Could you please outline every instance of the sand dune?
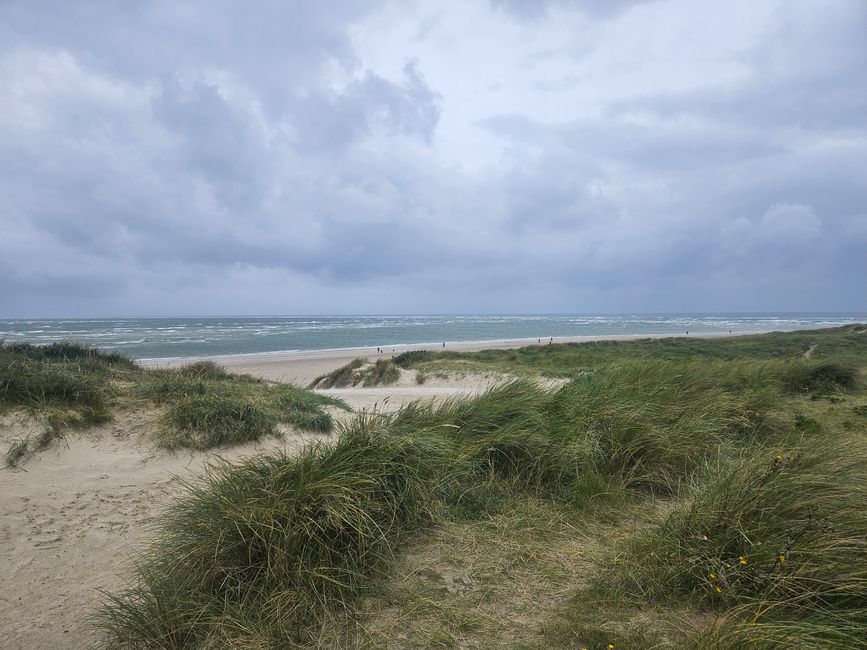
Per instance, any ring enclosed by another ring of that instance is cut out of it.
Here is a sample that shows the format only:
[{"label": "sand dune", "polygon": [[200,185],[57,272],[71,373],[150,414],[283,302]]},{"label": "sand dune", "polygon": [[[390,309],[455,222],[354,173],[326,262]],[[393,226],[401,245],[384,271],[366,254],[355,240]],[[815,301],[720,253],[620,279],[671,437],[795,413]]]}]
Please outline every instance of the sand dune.
[{"label": "sand dune", "polygon": [[[180,480],[199,474],[207,463],[222,458],[231,460],[277,448],[296,450],[311,441],[330,437],[286,431],[285,439],[206,453],[157,451],[149,442],[148,433],[156,425],[157,411],[116,413],[112,423],[82,432],[70,433],[66,440],[34,456],[18,470],[0,469],[0,582],[0,648],[76,648],[89,646],[95,636],[83,624],[99,600],[99,590],[115,590],[121,586],[132,558],[146,545],[153,519],[180,488]],[[321,392],[342,398],[355,409],[390,411],[416,399],[432,399],[480,393],[495,379],[491,376],[466,376],[459,379],[430,378],[424,385],[417,385],[414,372],[402,371],[400,381],[387,387],[330,389]],[[217,359],[226,368],[275,380],[307,385],[314,377],[332,370],[359,356],[374,359],[392,354],[390,349],[380,356],[374,348],[270,355],[241,355]],[[0,444],[5,445],[34,425],[26,419],[7,416],[0,420]],[[447,349],[467,350],[526,345],[530,341],[447,344]],[[144,362],[148,365],[181,365],[189,360]]]}]

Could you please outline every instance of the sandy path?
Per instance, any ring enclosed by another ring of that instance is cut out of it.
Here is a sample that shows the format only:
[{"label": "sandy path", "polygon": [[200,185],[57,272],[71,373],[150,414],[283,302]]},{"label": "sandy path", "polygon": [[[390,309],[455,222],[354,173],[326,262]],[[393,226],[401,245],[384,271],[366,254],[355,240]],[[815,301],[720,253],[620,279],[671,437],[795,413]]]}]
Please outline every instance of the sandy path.
[{"label": "sandy path", "polygon": [[[157,452],[134,440],[136,433],[150,425],[133,416],[120,415],[113,424],[75,435],[30,459],[21,470],[0,469],[0,611],[0,648],[41,649],[90,647],[96,637],[83,624],[98,602],[100,590],[113,590],[122,586],[124,577],[129,575],[130,558],[147,545],[150,523],[180,487],[178,478],[200,473],[205,463],[216,458],[218,454]],[[278,447],[294,450],[307,441],[329,437],[289,435],[284,443],[275,441],[223,450],[219,455],[230,460]],[[7,422],[0,432],[4,450],[13,427]]]}]

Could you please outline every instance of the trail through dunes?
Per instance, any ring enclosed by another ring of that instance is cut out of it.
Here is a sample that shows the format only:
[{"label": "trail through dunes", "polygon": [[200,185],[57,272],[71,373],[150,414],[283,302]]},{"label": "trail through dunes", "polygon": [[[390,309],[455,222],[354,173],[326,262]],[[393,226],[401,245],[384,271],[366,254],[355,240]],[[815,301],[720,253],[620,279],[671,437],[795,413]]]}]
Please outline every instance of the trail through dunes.
[{"label": "trail through dunes", "polygon": [[[200,473],[205,464],[220,457],[234,459],[280,446],[292,449],[312,440],[329,438],[324,435],[290,433],[283,442],[274,440],[209,453],[155,451],[143,436],[153,424],[146,412],[130,414],[117,414],[113,423],[82,432],[73,433],[23,464],[21,469],[0,469],[0,618],[0,648],[52,649],[89,647],[96,637],[84,625],[100,598],[99,592],[121,588],[133,557],[144,548],[150,537],[148,526],[180,487],[180,478]],[[7,417],[0,427],[0,442],[5,445],[28,426],[26,421],[14,423]]]}]

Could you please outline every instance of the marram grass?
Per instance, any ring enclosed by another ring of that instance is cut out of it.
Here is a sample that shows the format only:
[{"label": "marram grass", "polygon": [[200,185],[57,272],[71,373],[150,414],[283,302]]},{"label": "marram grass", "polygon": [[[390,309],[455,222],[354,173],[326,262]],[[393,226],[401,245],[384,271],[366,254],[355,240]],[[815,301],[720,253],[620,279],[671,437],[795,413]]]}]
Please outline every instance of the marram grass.
[{"label": "marram grass", "polygon": [[[130,589],[110,597],[98,620],[109,647],[278,647],[315,642],[317,631],[355,616],[358,598],[386,575],[398,546],[418,529],[442,517],[463,520],[484,517],[508,496],[523,493],[577,505],[607,490],[680,497],[700,482],[688,504],[700,504],[672,518],[637,554],[624,553],[619,566],[632,568],[628,575],[610,579],[624,599],[688,599],[697,606],[716,609],[753,607],[774,590],[761,581],[738,583],[739,600],[708,591],[707,571],[733,582],[739,557],[744,554],[757,576],[774,576],[773,555],[788,551],[787,566],[800,566],[794,550],[806,537],[788,539],[805,515],[793,505],[781,524],[754,500],[755,483],[770,469],[773,455],[752,461],[724,480],[738,489],[713,487],[720,481],[701,482],[709,462],[739,449],[768,449],[770,439],[785,439],[794,419],[776,411],[785,398],[785,363],[696,362],[645,360],[620,363],[589,372],[558,389],[545,389],[525,379],[497,386],[477,398],[458,398],[435,404],[415,403],[392,415],[362,416],[345,429],[335,445],[316,444],[294,458],[278,454],[214,468],[163,518],[153,550],[142,560]],[[835,453],[830,446],[820,463],[804,452],[785,451],[783,469],[761,485],[766,503],[783,502],[803,490],[809,495],[823,472],[848,484],[849,465],[826,465]],[[847,610],[846,581],[833,571],[822,578],[835,587],[820,597],[836,616]],[[818,572],[773,585],[808,597]],[[763,541],[762,551],[731,545],[740,532]],[[855,518],[848,533],[826,547],[827,552],[844,553],[836,543],[867,527]],[[719,626],[713,631],[721,641],[742,629]],[[652,640],[658,635],[651,630],[622,638]],[[816,497],[817,505],[828,506],[836,493]],[[661,566],[648,555],[670,553]]]},{"label": "marram grass", "polygon": [[755,647],[759,648],[808,647],[849,648],[855,639],[867,639],[867,439],[862,435],[825,435],[804,439],[798,445],[767,449],[712,473],[693,488],[693,494],[656,528],[637,535],[623,546],[599,580],[604,589],[627,600],[637,598],[652,603],[686,601],[725,613],[711,632],[700,639],[701,647]]},{"label": "marram grass", "polygon": [[280,424],[320,432],[330,432],[334,424],[327,407],[348,408],[342,401],[313,393],[295,386],[268,382],[250,376],[232,374],[212,361],[199,361],[174,370],[140,368],[129,358],[73,343],[58,343],[44,346],[0,343],[0,411],[21,409],[39,424],[39,433],[13,441],[5,455],[7,466],[17,466],[72,428],[81,428],[110,420],[114,408],[154,404],[165,407],[165,415],[154,435],[156,444],[168,447],[210,448],[244,443],[279,434]]},{"label": "marram grass", "polygon": [[130,589],[110,597],[98,618],[106,647],[148,648],[215,647],[286,647],[308,640],[321,623],[350,610],[353,599],[388,566],[400,541],[433,518],[437,484],[447,473],[448,451],[441,441],[426,437],[394,437],[381,430],[379,418],[360,417],[344,431],[337,445],[313,445],[294,458],[281,454],[255,457],[238,465],[214,465],[202,479],[186,486],[186,495],[163,517],[156,544],[142,560]]},{"label": "marram grass", "polygon": [[331,372],[317,377],[310,383],[309,388],[327,389],[361,385],[367,387],[392,384],[400,378],[400,370],[391,360],[379,359],[373,363],[369,363],[364,359],[358,358]]}]

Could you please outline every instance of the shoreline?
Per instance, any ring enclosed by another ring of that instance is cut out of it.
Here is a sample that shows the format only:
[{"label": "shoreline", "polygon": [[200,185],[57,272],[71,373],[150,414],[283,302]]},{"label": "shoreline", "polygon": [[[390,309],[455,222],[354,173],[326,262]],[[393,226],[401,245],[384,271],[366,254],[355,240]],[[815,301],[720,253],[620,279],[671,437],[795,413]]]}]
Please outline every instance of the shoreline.
[{"label": "shoreline", "polygon": [[[391,358],[400,353],[414,350],[472,352],[490,349],[512,349],[536,345],[571,343],[583,343],[601,341],[630,341],[634,340],[688,337],[685,333],[660,333],[656,334],[621,334],[534,338],[502,339],[475,341],[445,342],[445,347],[440,344],[421,343],[388,345],[379,347],[383,352],[378,352],[376,346],[311,350],[284,351],[179,357],[136,359],[139,365],[150,368],[174,368],[198,361],[213,360],[233,372],[249,374],[269,380],[307,385],[315,378],[344,365],[357,358]],[[720,338],[769,333],[765,330],[741,332],[708,332],[689,334],[692,338]]]}]

